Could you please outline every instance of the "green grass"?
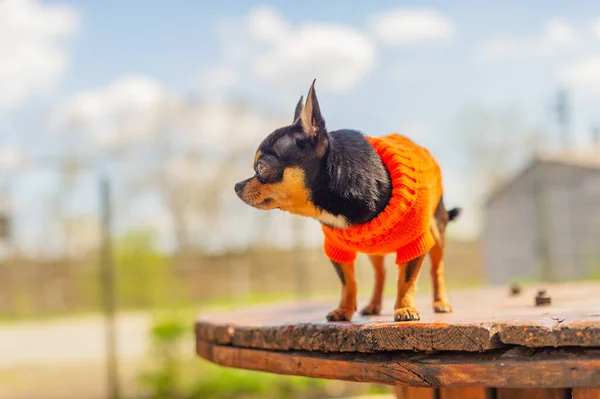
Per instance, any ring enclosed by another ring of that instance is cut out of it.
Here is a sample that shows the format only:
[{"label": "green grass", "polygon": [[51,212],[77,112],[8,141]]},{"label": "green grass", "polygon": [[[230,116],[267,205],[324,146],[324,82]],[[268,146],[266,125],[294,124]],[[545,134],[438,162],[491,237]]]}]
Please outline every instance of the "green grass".
[{"label": "green grass", "polygon": [[156,315],[149,332],[152,339],[151,360],[148,364],[153,366],[140,374],[140,381],[146,389],[146,397],[150,399],[170,399],[175,397],[185,399],[206,399],[263,398],[304,399],[329,398],[367,393],[380,393],[389,392],[388,388],[376,385],[352,383],[294,376],[288,376],[256,371],[237,369],[219,366],[202,359],[181,356],[181,342],[192,332],[187,328],[188,320],[183,312],[167,312]]},{"label": "green grass", "polygon": [[[236,399],[240,398],[249,399],[275,398],[288,399],[315,399],[343,397],[366,394],[382,394],[392,392],[389,387],[372,384],[354,383],[285,375],[231,368],[216,365],[202,359],[193,359],[182,363],[181,368],[181,377],[177,389],[177,394],[186,399]],[[170,396],[152,395],[150,392],[147,397],[152,399],[167,398]]]},{"label": "green grass", "polygon": [[199,361],[196,365],[196,375],[189,385],[190,398],[234,398],[242,396],[249,397],[266,397],[289,398],[298,397],[301,393],[302,397],[310,397],[321,396],[326,391],[327,381],[319,379],[312,379],[300,377],[281,376],[276,374],[234,369],[213,365],[205,361]]}]

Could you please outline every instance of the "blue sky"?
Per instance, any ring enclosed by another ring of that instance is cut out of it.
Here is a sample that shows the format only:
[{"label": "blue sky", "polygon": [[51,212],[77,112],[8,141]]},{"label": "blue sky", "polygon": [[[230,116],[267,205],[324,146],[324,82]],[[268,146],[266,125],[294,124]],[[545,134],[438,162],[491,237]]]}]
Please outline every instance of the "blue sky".
[{"label": "blue sky", "polygon": [[[455,127],[451,125],[460,110],[469,107],[518,108],[527,120],[548,130],[552,128],[550,109],[562,70],[581,59],[596,54],[600,48],[600,41],[591,31],[600,13],[600,5],[591,1],[571,3],[533,1],[528,3],[509,1],[492,7],[475,1],[453,2],[396,2],[388,1],[356,2],[351,7],[344,1],[268,2],[240,1],[229,2],[185,1],[169,4],[159,1],[95,2],[89,1],[49,2],[69,5],[81,15],[81,25],[70,46],[70,66],[59,87],[58,96],[65,99],[79,92],[104,86],[127,73],[146,74],[177,93],[194,93],[204,97],[201,81],[203,72],[220,64],[224,45],[217,32],[219,24],[231,18],[242,18],[261,6],[271,7],[293,27],[308,23],[343,24],[367,32],[371,15],[403,7],[415,6],[433,9],[450,19],[454,25],[452,39],[412,46],[378,46],[374,67],[350,90],[342,93],[322,93],[321,101],[331,127],[356,127],[373,134],[405,129],[413,125],[427,125],[433,136],[448,136]],[[546,56],[521,54],[498,61],[482,60],[477,55],[477,50],[492,40],[505,38],[517,42],[542,35],[547,22],[558,18],[571,25],[586,43]],[[251,77],[244,76],[220,95],[226,98],[242,99],[267,112],[289,112],[293,104],[280,99],[290,91],[273,85],[266,87]],[[575,119],[577,134],[582,143],[593,116],[586,108]],[[295,83],[297,95],[303,94],[309,81]],[[243,65],[238,68],[242,71],[249,68]],[[446,147],[443,138],[440,150]]]},{"label": "blue sky", "polygon": [[[13,67],[4,73],[0,66],[0,92],[9,93],[0,96],[0,127],[5,126],[0,141],[9,149],[16,147],[20,152],[43,154],[68,150],[94,152],[98,148],[78,146],[84,135],[103,135],[107,130],[106,120],[135,108],[138,122],[150,119],[138,111],[159,98],[200,98],[207,103],[247,102],[256,116],[289,118],[298,97],[306,92],[315,77],[322,109],[330,128],[355,128],[373,136],[399,131],[430,147],[445,169],[449,203],[475,206],[473,187],[484,185],[468,150],[464,112],[473,109],[493,115],[514,112],[516,131],[505,132],[495,126],[484,126],[479,134],[487,141],[510,141],[513,146],[519,145],[519,137],[533,131],[542,132],[550,149],[555,144],[557,133],[551,109],[558,86],[569,87],[573,102],[573,142],[579,146],[588,145],[590,124],[600,123],[596,110],[600,104],[600,10],[599,2],[519,1],[490,2],[464,1],[403,2],[291,1],[123,1],[119,2],[8,0],[0,4],[0,24],[3,12],[10,29],[0,30],[0,52],[7,51]],[[87,129],[67,135],[56,132],[68,129],[58,122],[73,108],[88,116]],[[469,236],[477,233],[481,214],[472,209],[457,228]],[[243,139],[244,132],[237,132],[238,136],[212,143],[210,134],[202,142],[203,148],[219,147],[231,140]],[[517,168],[526,156],[507,154],[507,171]],[[18,23],[20,13],[30,16],[29,26]],[[259,131],[245,139],[251,142],[268,133]],[[18,54],[23,47],[31,50],[30,59]],[[0,154],[0,159],[11,165],[11,154]],[[236,208],[246,216],[253,210]]]}]

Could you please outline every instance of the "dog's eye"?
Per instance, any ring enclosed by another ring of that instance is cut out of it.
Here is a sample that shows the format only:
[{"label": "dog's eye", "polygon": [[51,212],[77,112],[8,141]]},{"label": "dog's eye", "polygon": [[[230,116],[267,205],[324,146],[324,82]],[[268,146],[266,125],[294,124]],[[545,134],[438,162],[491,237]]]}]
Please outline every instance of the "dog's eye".
[{"label": "dog's eye", "polygon": [[256,173],[260,176],[262,176],[266,169],[266,165],[262,162],[259,162],[256,167]]}]

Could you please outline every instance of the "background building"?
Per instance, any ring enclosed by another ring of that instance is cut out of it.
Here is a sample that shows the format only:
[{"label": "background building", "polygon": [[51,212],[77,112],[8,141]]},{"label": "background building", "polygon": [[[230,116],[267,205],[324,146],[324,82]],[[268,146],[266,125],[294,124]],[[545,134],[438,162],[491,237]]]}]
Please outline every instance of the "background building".
[{"label": "background building", "polygon": [[518,175],[501,186],[490,195],[485,206],[485,224],[483,235],[487,279],[492,283],[504,283],[515,280],[556,280],[579,279],[600,274],[600,150],[582,151],[570,151],[537,157]]}]

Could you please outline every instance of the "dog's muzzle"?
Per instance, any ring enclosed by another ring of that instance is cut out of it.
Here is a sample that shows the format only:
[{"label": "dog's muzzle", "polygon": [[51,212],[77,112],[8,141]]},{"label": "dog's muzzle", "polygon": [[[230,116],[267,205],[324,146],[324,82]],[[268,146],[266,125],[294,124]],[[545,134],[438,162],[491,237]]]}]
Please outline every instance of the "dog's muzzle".
[{"label": "dog's muzzle", "polygon": [[241,193],[243,190],[247,182],[248,181],[243,181],[236,183],[234,186],[235,193],[240,197]]}]

